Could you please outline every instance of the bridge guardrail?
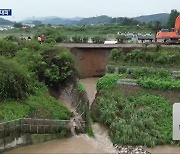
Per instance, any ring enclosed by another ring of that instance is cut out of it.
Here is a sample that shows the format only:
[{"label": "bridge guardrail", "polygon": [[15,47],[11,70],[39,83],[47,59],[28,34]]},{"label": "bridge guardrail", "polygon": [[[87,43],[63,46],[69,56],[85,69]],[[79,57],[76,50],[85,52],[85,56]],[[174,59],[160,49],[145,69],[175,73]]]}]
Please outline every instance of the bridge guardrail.
[{"label": "bridge guardrail", "polygon": [[66,127],[70,121],[71,120],[59,120],[41,119],[23,118],[24,119],[19,119],[11,121],[0,123],[0,138],[2,138],[6,136],[10,136],[11,133],[22,133],[39,134],[52,134],[60,132],[61,129],[62,131],[62,128]]}]

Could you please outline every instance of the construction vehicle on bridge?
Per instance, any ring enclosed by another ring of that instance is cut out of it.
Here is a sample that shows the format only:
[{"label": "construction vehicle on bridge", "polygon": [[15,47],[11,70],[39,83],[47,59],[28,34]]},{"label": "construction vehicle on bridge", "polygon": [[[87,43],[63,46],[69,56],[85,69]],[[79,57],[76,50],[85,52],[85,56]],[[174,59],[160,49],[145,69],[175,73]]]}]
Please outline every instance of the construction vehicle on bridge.
[{"label": "construction vehicle on bridge", "polygon": [[157,31],[156,38],[157,42],[162,42],[166,44],[180,44],[180,14],[176,19],[175,23],[175,27],[171,30],[173,31],[169,31],[169,29],[161,29],[158,33]]}]

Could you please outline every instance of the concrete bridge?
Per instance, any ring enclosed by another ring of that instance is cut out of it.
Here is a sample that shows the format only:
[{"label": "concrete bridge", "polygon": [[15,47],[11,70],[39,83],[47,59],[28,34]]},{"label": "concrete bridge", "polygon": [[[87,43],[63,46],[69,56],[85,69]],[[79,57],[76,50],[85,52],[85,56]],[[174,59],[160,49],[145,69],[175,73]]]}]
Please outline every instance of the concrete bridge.
[{"label": "concrete bridge", "polygon": [[[143,44],[115,44],[111,45],[99,44],[71,44],[61,43],[63,44],[59,44],[56,46],[68,48],[74,54],[76,58],[75,65],[80,75],[80,78],[84,78],[95,77],[103,76],[106,72],[106,66],[109,58],[109,54],[111,50],[115,48],[122,49],[122,51],[131,51],[132,49],[143,48]],[[149,48],[154,48],[157,46],[152,44],[147,47]],[[167,46],[170,47],[177,47],[175,46]],[[166,47],[164,44],[163,47]]]}]

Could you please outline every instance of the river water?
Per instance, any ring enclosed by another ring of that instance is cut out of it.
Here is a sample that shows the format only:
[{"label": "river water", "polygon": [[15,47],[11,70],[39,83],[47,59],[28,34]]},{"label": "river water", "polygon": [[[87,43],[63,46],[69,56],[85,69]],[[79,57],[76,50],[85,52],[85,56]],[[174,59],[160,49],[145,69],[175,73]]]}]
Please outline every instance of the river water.
[{"label": "river water", "polygon": [[[91,138],[86,135],[87,134],[83,134],[76,136],[70,137],[72,138],[61,139],[50,141],[43,143],[40,144],[23,147],[13,150],[7,153],[17,154],[18,153],[20,154],[33,153],[81,153],[85,154],[92,153],[104,153],[117,153],[108,135],[108,129],[104,127],[97,123],[93,123],[93,129],[95,137],[96,138]],[[80,81],[85,85],[89,100],[91,105],[95,97],[96,91],[96,83],[98,79],[99,78],[91,78],[87,79],[84,79]],[[71,105],[70,107],[71,101],[65,94],[60,100],[66,103],[64,104],[69,107],[71,111],[75,110],[73,109]]]},{"label": "river water", "polygon": [[74,136],[70,138],[61,139],[50,141],[43,143],[38,144],[36,145],[32,145],[24,147],[18,148],[7,153],[11,154],[27,154],[37,153],[41,154],[52,153],[69,153],[74,154],[72,153],[84,154],[95,153],[99,154],[110,153],[116,153],[116,151],[113,146],[108,136],[107,129],[96,123],[93,125],[93,129],[95,133],[95,138],[91,138],[84,134],[76,136]]},{"label": "river water", "polygon": [[94,101],[97,90],[96,92],[96,84],[99,78],[85,78],[87,79],[83,79],[79,80],[85,85],[86,90],[90,105],[92,105],[93,101]]},{"label": "river water", "polygon": [[[100,154],[101,153],[117,153],[108,135],[108,129],[104,127],[99,124],[95,123],[93,125],[93,129],[95,136],[95,138],[91,138],[84,134],[76,136],[74,136],[70,138],[61,139],[50,141],[43,143],[40,144],[23,147],[7,152],[10,154],[20,154],[37,153],[41,154],[52,153],[79,153],[83,154],[94,153]],[[95,97],[96,91],[96,83],[98,79],[99,78],[90,78],[88,79],[82,79],[81,82],[85,85],[89,100],[91,105]],[[154,148],[148,148],[147,150],[152,153],[155,154],[180,154],[180,148],[178,147],[162,146],[158,146]],[[63,99],[65,102],[64,98]]]}]

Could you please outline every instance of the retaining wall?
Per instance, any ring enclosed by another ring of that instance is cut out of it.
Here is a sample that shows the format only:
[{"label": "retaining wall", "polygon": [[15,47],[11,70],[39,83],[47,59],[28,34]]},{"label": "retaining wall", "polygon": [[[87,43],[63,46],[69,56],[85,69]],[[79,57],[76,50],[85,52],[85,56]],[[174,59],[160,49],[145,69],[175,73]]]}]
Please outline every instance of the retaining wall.
[{"label": "retaining wall", "polygon": [[[0,153],[3,151],[21,146],[21,145],[25,145],[42,142],[57,138],[58,136],[57,134],[61,132],[64,128],[65,130],[69,122],[69,120],[58,120],[38,119],[19,119],[17,120],[1,123],[0,124]],[[33,134],[37,134],[35,138]]]}]

